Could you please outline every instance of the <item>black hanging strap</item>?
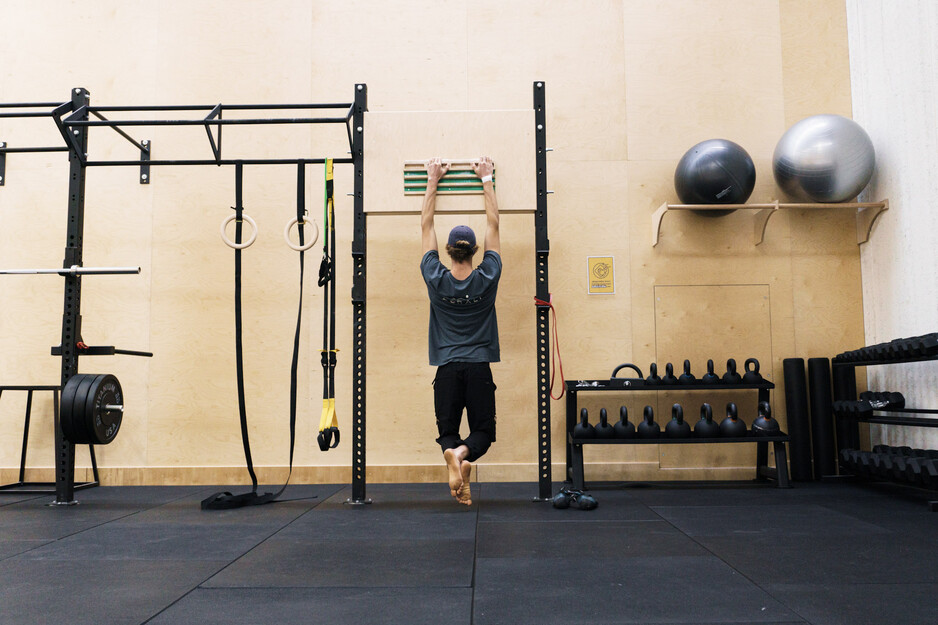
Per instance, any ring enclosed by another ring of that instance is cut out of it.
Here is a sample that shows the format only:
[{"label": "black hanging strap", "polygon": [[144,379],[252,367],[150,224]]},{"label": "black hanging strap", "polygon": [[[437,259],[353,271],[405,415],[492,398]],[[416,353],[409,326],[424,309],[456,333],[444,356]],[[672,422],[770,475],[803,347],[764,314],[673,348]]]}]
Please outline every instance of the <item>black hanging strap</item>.
[{"label": "black hanging strap", "polygon": [[[297,376],[303,301],[304,264],[304,252],[300,250],[300,274],[299,305],[294,344],[291,372],[290,407],[290,434],[289,471],[287,479],[283,486],[275,493],[268,492],[261,495],[257,493],[258,484],[252,461],[247,424],[243,377],[241,283],[241,249],[235,248],[235,307],[237,383],[242,439],[248,471],[252,481],[252,491],[236,495],[226,491],[213,494],[201,502],[201,509],[206,510],[218,510],[265,504],[275,501],[284,491],[292,474],[292,467],[294,456],[297,392]],[[305,165],[301,160],[298,164],[297,181],[297,212],[299,245],[304,246],[305,202]],[[242,163],[236,163],[236,224],[235,240],[239,245],[241,241],[242,191]]]}]

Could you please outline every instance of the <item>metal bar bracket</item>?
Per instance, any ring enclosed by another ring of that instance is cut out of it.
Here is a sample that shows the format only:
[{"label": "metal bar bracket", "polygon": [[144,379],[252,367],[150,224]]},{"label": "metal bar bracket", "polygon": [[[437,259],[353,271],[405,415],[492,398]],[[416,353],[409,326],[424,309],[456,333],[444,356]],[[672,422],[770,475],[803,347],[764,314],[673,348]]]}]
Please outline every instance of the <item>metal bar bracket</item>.
[{"label": "metal bar bracket", "polygon": [[205,118],[205,128],[215,160],[220,163],[221,159],[222,125],[216,124],[218,136],[217,143],[211,131],[211,126],[208,122],[214,119],[222,119],[222,104],[219,102]]},{"label": "metal bar bracket", "polygon": [[[0,186],[4,186],[5,180],[6,153],[0,150]],[[0,142],[0,149],[5,148],[7,144],[4,142]]]},{"label": "metal bar bracket", "polygon": [[140,184],[149,184],[150,180],[150,165],[149,165],[151,150],[151,142],[148,140],[142,140],[141,144],[140,161],[141,159],[140,170]]}]

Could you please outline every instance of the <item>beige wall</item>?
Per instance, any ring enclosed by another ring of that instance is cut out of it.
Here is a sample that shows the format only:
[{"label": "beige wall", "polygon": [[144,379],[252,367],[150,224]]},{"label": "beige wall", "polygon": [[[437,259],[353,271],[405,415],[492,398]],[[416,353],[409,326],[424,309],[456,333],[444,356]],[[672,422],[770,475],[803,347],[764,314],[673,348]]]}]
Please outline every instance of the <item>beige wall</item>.
[{"label": "beige wall", "polygon": [[[752,215],[741,211],[716,220],[683,213],[666,215],[657,247],[650,246],[652,212],[665,201],[674,201],[673,170],[683,152],[704,138],[725,137],[744,145],[757,163],[755,202],[777,198],[770,162],[775,143],[790,123],[815,112],[851,114],[845,9],[842,1],[770,0],[628,0],[488,2],[175,2],[18,3],[4,14],[0,102],[65,100],[71,87],[88,87],[94,104],[321,102],[351,101],[355,82],[368,83],[370,112],[366,117],[366,207],[369,212],[418,209],[421,199],[402,195],[401,160],[493,154],[504,207],[533,208],[532,82],[546,80],[550,189],[551,289],[557,310],[566,378],[603,378],[618,364],[692,360],[699,376],[707,359],[759,357],[766,375],[780,385],[782,358],[832,355],[863,341],[859,254],[849,209],[784,213],[771,219],[762,246],[752,245]],[[86,265],[143,265],[141,276],[85,278],[83,306],[85,342],[154,351],[154,359],[83,358],[82,372],[113,371],[125,386],[127,414],[118,440],[98,452],[108,484],[245,481],[234,382],[232,254],[216,233],[234,200],[232,170],[211,168],[155,168],[150,186],[137,185],[134,168],[91,169],[87,176]],[[419,272],[419,229],[415,216],[369,216],[367,397],[369,479],[402,481],[440,479],[426,344],[427,305]],[[293,167],[247,167],[244,202],[262,232],[245,256],[245,349],[248,405],[254,457],[263,481],[282,479],[287,458],[289,370],[296,302],[297,259],[280,238],[295,205]],[[499,406],[499,441],[479,466],[480,479],[536,479],[533,216],[513,213],[501,221],[505,271],[498,301],[503,359],[495,368]],[[313,442],[320,412],[321,293],[308,282],[295,480],[336,482],[350,480],[351,238],[352,172],[337,165],[339,417],[345,435],[340,448],[323,454]],[[62,262],[67,168],[63,155],[10,155],[0,198],[0,267],[57,266]],[[47,353],[59,337],[62,283],[57,277],[5,277],[0,283],[0,382],[56,384],[59,363]],[[749,476],[755,449],[639,446],[590,452],[587,478]],[[269,127],[225,131],[225,151],[247,157],[344,156],[344,134]],[[204,158],[211,154],[202,129],[142,129],[137,136],[154,140],[154,158]],[[0,401],[0,475],[17,465],[23,397],[6,393]],[[30,467],[51,467],[51,402],[41,397],[35,408]],[[57,142],[51,123],[0,120],[0,139],[21,146]],[[587,295],[587,256],[615,256],[615,295]],[[92,158],[134,158],[132,147],[102,131],[91,134]],[[563,463],[563,401],[552,403],[554,463]],[[619,402],[652,403],[662,412],[676,397],[602,397],[614,414]],[[441,212],[481,205],[479,198],[439,198]],[[321,192],[320,170],[312,169],[307,184],[313,215]],[[438,218],[440,232],[462,219],[479,226],[479,216]],[[693,421],[703,397],[682,398]],[[776,412],[785,424],[782,388],[772,396]],[[754,397],[737,398],[751,421]],[[598,414],[600,398],[583,399]]]},{"label": "beige wall", "polygon": [[[869,245],[863,247],[862,259],[866,345],[934,332],[938,326],[938,250],[934,243],[938,220],[933,201],[938,188],[938,130],[935,124],[935,103],[938,98],[938,59],[933,50],[938,31],[938,5],[927,0],[910,1],[880,0],[859,2],[851,0],[847,5],[850,28],[851,73],[856,120],[868,130],[874,139],[878,169],[864,196],[890,198],[890,211],[881,217]],[[935,362],[923,362],[867,368],[869,389],[903,392],[908,407],[933,410],[938,404]],[[938,436],[932,428],[873,426],[873,442],[933,449],[938,445]]]}]

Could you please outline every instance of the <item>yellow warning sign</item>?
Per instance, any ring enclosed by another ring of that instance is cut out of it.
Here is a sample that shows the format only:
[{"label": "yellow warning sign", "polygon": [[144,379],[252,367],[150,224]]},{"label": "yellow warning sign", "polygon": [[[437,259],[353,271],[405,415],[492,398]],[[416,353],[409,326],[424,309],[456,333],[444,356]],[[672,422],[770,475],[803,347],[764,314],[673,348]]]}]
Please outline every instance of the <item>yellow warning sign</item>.
[{"label": "yellow warning sign", "polygon": [[614,283],[614,257],[610,256],[598,256],[594,257],[588,257],[588,294],[615,294]]}]

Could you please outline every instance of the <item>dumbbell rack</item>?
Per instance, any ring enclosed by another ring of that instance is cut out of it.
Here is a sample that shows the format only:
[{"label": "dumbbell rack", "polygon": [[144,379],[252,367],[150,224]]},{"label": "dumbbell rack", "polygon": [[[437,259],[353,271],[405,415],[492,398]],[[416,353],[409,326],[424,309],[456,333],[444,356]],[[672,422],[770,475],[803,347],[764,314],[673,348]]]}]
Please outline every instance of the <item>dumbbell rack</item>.
[{"label": "dumbbell rack", "polygon": [[[857,400],[856,367],[864,367],[938,360],[938,332],[920,337],[895,340],[841,353],[832,359],[833,394],[834,402]],[[835,411],[837,438],[837,453],[841,474],[863,477],[859,472],[850,467],[843,459],[853,451],[861,451],[859,422],[906,427],[938,427],[938,409],[890,407],[882,410],[873,409],[871,414],[850,413],[843,410]],[[927,502],[931,511],[938,511],[938,499]],[[889,479],[883,475],[871,475],[875,479]]]},{"label": "dumbbell rack", "polygon": [[[578,393],[583,392],[610,392],[657,391],[758,390],[758,401],[769,401],[769,392],[776,387],[772,382],[729,384],[648,384],[644,380],[614,378],[603,380],[566,380],[566,476],[574,489],[585,489],[583,445],[688,444],[739,443],[756,443],[756,481],[774,480],[779,488],[790,488],[785,443],[790,442],[790,437],[782,431],[776,436],[752,436],[729,438],[667,438],[662,430],[660,438],[574,438],[573,433],[578,414]],[[768,466],[768,443],[772,443],[775,457],[775,469]]]}]

